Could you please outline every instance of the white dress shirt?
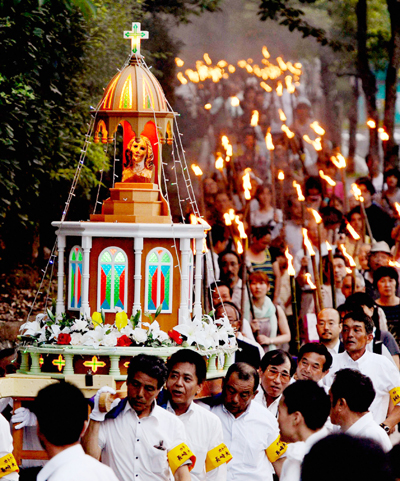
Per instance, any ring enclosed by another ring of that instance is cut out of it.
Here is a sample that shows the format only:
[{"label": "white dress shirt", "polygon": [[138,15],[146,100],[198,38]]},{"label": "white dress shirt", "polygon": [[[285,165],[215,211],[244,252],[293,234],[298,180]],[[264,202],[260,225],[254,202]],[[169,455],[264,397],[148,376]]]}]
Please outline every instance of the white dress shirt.
[{"label": "white dress shirt", "polygon": [[[398,370],[395,365],[382,355],[372,353],[367,350],[356,362],[349,356],[347,352],[341,353],[334,356],[332,366],[328,374],[324,379],[324,384],[329,387],[333,384],[334,373],[342,369],[348,368],[356,370],[369,377],[372,381],[376,394],[375,398],[370,407],[371,412],[375,421],[379,424],[383,422],[387,417],[389,404],[391,401],[389,392],[393,389],[400,387],[400,375]],[[396,404],[397,406],[400,402],[400,398]]]},{"label": "white dress shirt", "polygon": [[[207,453],[224,442],[221,422],[216,415],[204,408],[192,402],[187,411],[183,414],[179,416],[185,427],[189,447],[196,457],[196,462],[195,466],[190,473],[192,480],[197,481],[213,480],[214,481],[226,481],[226,464],[222,464],[221,466],[206,473],[205,465]],[[168,400],[166,410],[174,414],[176,414]]]},{"label": "white dress shirt", "polygon": [[254,399],[255,402],[257,402],[263,406],[271,412],[274,416],[276,419],[278,416],[278,408],[280,400],[282,396],[282,394],[279,396],[268,406],[267,405],[265,393],[263,389],[260,384],[257,394]]},{"label": "white dress shirt", "polygon": [[186,437],[184,425],[177,416],[173,415],[157,405],[154,406],[149,416],[140,419],[127,401],[125,409],[115,419],[107,419],[100,424],[98,443],[102,451],[102,461],[111,467],[120,481],[157,481],[169,479],[169,466],[167,456],[169,451],[182,443],[186,442]]},{"label": "white dress shirt", "polygon": [[82,480],[87,481],[118,481],[111,468],[99,462],[91,456],[85,454],[81,445],[77,444],[64,450],[49,460],[37,476],[37,481],[78,481]]},{"label": "white dress shirt", "polygon": [[392,444],[387,434],[374,420],[371,412],[369,412],[364,415],[357,421],[345,432],[349,435],[355,437],[366,438],[371,439],[378,443],[386,453],[392,449]]},{"label": "white dress shirt", "polygon": [[310,450],[312,446],[322,439],[330,434],[325,425],[322,429],[309,436],[305,442],[302,441],[288,444],[288,446],[285,454],[286,458],[282,466],[281,477],[280,475],[279,481],[300,481],[301,475],[301,467],[304,457]]},{"label": "white dress shirt", "polygon": [[[10,432],[10,425],[2,414],[0,414],[0,458],[1,458],[13,452],[13,440],[12,436]],[[19,477],[19,473],[15,471],[6,475],[1,478],[2,481],[18,481]]]},{"label": "white dress shirt", "polygon": [[279,437],[279,429],[277,421],[273,415],[266,409],[258,403],[253,400],[250,404],[246,411],[236,418],[227,410],[223,404],[213,407],[212,412],[216,414],[221,421],[224,435],[224,441],[228,448],[233,458],[227,466],[227,480],[230,481],[268,481],[273,479],[273,467],[267,456],[266,451]]}]

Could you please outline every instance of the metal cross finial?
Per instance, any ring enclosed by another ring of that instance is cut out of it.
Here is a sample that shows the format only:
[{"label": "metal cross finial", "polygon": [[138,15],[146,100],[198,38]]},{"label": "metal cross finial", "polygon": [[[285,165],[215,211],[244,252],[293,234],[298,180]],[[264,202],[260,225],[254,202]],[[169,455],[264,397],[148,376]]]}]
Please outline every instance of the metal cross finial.
[{"label": "metal cross finial", "polygon": [[132,25],[132,31],[124,31],[124,38],[130,38],[131,40],[131,45],[132,53],[139,56],[140,54],[140,49],[141,39],[148,39],[149,37],[149,32],[145,31],[141,31],[141,26],[140,22],[133,22]]}]

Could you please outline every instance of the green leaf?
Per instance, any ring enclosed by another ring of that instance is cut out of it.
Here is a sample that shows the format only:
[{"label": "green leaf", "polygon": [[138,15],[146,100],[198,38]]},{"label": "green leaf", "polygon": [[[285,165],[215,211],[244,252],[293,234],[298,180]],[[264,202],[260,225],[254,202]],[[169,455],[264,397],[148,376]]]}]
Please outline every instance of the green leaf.
[{"label": "green leaf", "polygon": [[154,319],[156,319],[161,312],[162,310],[162,305],[158,306],[158,307],[154,315]]}]

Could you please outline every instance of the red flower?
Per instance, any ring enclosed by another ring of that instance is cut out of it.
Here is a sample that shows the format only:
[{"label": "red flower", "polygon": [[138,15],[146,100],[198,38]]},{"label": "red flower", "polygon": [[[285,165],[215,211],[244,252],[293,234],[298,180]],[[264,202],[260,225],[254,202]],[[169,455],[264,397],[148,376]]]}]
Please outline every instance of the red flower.
[{"label": "red flower", "polygon": [[57,340],[57,344],[62,345],[66,345],[70,344],[71,338],[72,337],[68,334],[64,333],[60,333],[58,336]]},{"label": "red flower", "polygon": [[182,344],[183,340],[183,339],[179,333],[173,329],[168,332],[169,337],[179,345]]},{"label": "red flower", "polygon": [[132,341],[128,336],[124,335],[123,335],[117,339],[117,346],[124,347],[132,345]]}]

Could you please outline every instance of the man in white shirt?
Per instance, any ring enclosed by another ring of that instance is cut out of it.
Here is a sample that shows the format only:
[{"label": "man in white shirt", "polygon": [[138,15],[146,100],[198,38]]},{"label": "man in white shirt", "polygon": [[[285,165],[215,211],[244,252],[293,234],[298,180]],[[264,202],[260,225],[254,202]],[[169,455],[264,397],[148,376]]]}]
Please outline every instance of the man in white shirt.
[{"label": "man in white shirt", "polygon": [[36,477],[38,481],[66,481],[75,480],[96,481],[118,481],[112,470],[92,457],[85,454],[79,442],[81,437],[87,426],[88,406],[87,400],[79,389],[70,383],[62,383],[50,385],[40,391],[35,399],[34,408],[38,424],[37,430],[39,439],[50,459]]},{"label": "man in white shirt", "polygon": [[285,452],[285,445],[280,440],[278,424],[275,418],[269,411],[259,404],[253,401],[256,394],[259,381],[258,373],[253,367],[245,363],[237,363],[230,366],[224,380],[222,399],[222,404],[213,407],[212,412],[216,414],[221,421],[224,435],[224,441],[233,457],[232,461],[227,466],[227,481],[234,481],[273,481],[273,464]]},{"label": "man in white shirt", "polygon": [[[345,348],[345,352],[335,356],[331,371],[324,382],[329,387],[333,381],[333,374],[342,369],[348,368],[357,370],[371,379],[376,393],[375,398],[371,405],[370,410],[375,421],[388,431],[392,431],[400,419],[400,373],[394,364],[383,356],[367,351],[367,345],[373,340],[373,331],[374,325],[372,319],[361,309],[347,313],[343,321],[343,341]],[[392,409],[388,409],[391,398],[393,403]]]},{"label": "man in white shirt", "polygon": [[332,357],[327,348],[323,344],[317,343],[308,343],[301,346],[298,356],[298,363],[294,378],[296,380],[311,380],[320,384],[322,384],[323,380],[328,373],[332,363]]},{"label": "man in white shirt", "polygon": [[392,447],[388,434],[374,421],[372,415],[368,410],[375,397],[375,391],[373,387],[371,379],[357,371],[350,369],[343,369],[335,373],[335,378],[330,390],[331,407],[330,418],[332,423],[340,426],[342,432],[352,436],[371,439],[377,442],[382,448],[386,452],[390,451]]},{"label": "man in white shirt", "polygon": [[324,425],[329,415],[330,407],[330,401],[328,396],[323,388],[313,381],[309,380],[305,381],[301,380],[291,384],[285,390],[279,404],[279,415],[278,419],[281,436],[282,441],[290,443],[287,447],[285,460],[284,460],[280,477],[280,481],[300,481],[301,465],[304,457],[315,443],[330,433]]},{"label": "man in white shirt", "polygon": [[320,342],[322,344],[326,347],[332,356],[344,351],[344,347],[340,340],[340,336],[342,329],[342,325],[339,312],[335,309],[331,308],[325,308],[318,313],[317,318],[317,330]]},{"label": "man in white shirt", "polygon": [[278,414],[278,407],[280,399],[285,388],[289,385],[291,378],[295,370],[295,365],[290,355],[286,352],[280,349],[267,352],[262,358],[259,371],[260,379],[260,388],[255,396],[254,400],[262,405],[266,408],[277,418]]},{"label": "man in white shirt", "polygon": [[113,409],[106,419],[106,413],[101,412],[99,406],[100,393],[110,391],[110,388],[101,388],[95,396],[95,405],[90,417],[89,427],[82,440],[85,451],[97,459],[101,457],[103,462],[111,467],[120,481],[166,481],[170,479],[169,470],[171,469],[176,481],[190,481],[189,469],[194,466],[195,457],[186,444],[186,435],[183,423],[174,415],[156,405],[155,400],[166,380],[167,369],[163,360],[155,356],[141,354],[132,358],[129,364],[127,378],[128,396]]},{"label": "man in white shirt", "polygon": [[188,442],[196,458],[196,465],[190,474],[193,481],[226,481],[226,463],[233,459],[223,441],[223,435],[221,423],[218,417],[205,408],[193,402],[196,395],[200,390],[205,379],[207,370],[206,363],[200,354],[190,349],[184,349],[176,352],[167,360],[168,376],[165,389],[162,393],[164,400],[159,398],[158,403],[168,411],[178,416],[185,426]]}]

